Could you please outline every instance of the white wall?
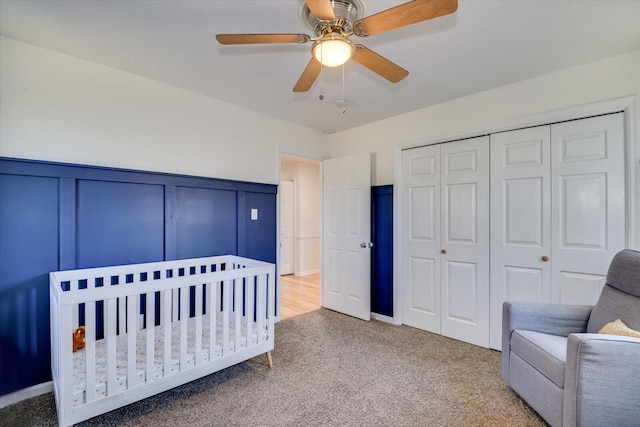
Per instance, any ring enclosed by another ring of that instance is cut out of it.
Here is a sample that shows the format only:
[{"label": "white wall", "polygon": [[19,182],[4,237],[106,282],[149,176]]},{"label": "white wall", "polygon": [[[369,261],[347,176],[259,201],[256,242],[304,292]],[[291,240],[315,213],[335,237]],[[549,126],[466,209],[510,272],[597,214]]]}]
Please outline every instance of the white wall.
[{"label": "white wall", "polygon": [[[438,139],[447,140],[453,137],[498,126],[501,122],[555,110],[633,95],[640,94],[640,50],[631,53],[576,67],[464,97],[338,133],[329,136],[329,155],[333,157],[363,152],[375,152],[375,186],[394,183],[394,147]],[[636,130],[640,127],[640,105],[636,104]],[[636,146],[640,145],[640,132],[636,132]]]},{"label": "white wall", "polygon": [[295,162],[288,160],[282,163],[281,174],[281,179],[291,180],[295,182],[294,194],[295,212],[294,239],[294,275],[305,275],[320,271],[320,183],[319,162],[301,159]]},{"label": "white wall", "polygon": [[117,167],[278,184],[278,146],[316,158],[326,158],[325,135],[319,132],[165,84],[7,38],[0,37],[0,156]]}]

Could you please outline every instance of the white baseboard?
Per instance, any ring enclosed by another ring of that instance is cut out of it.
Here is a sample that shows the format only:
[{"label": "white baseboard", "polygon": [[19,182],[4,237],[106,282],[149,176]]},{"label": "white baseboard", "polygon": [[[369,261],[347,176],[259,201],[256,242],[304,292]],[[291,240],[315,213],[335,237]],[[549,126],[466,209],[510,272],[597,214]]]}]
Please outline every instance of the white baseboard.
[{"label": "white baseboard", "polygon": [[0,396],[0,409],[10,405],[20,402],[20,401],[28,399],[53,391],[53,385],[52,381],[32,386],[15,392]]},{"label": "white baseboard", "polygon": [[375,320],[385,322],[385,323],[396,324],[393,317],[391,317],[384,315],[376,313],[371,312],[371,318]]},{"label": "white baseboard", "polygon": [[317,273],[321,272],[320,271],[319,269],[314,269],[316,270],[310,270],[302,272],[295,272],[294,275],[300,277]]}]

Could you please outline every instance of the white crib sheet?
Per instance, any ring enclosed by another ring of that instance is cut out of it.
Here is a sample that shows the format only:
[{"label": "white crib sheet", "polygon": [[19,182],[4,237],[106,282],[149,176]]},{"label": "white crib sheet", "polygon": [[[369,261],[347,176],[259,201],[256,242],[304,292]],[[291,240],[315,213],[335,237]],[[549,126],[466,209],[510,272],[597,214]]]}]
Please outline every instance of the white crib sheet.
[{"label": "white crib sheet", "polygon": [[[86,349],[81,349],[73,354],[73,404],[77,405],[85,402],[86,376]],[[202,361],[222,357],[222,313],[218,313],[216,321],[216,334],[214,351],[210,352],[209,325],[209,315],[203,315],[202,320]],[[106,340],[96,340],[96,367],[95,388],[97,400],[107,395],[107,355]],[[116,392],[125,390],[127,386],[127,334],[117,336],[116,343]],[[146,361],[144,356],[146,347],[146,330],[139,330],[137,334],[136,347],[136,384],[146,383]],[[164,327],[156,326],[154,332],[154,379],[163,378],[164,346]],[[180,370],[180,323],[175,321],[172,325],[171,352],[171,372],[176,372]],[[187,367],[193,367],[195,363],[195,317],[187,320]],[[229,348],[235,352],[235,314],[231,312],[229,318]],[[240,348],[246,347],[246,339],[247,335],[245,318],[243,318],[241,332]],[[256,344],[258,339],[257,328],[257,323],[252,322],[252,333],[250,337],[251,344]],[[262,331],[263,338],[267,339],[268,333],[266,327]]]}]

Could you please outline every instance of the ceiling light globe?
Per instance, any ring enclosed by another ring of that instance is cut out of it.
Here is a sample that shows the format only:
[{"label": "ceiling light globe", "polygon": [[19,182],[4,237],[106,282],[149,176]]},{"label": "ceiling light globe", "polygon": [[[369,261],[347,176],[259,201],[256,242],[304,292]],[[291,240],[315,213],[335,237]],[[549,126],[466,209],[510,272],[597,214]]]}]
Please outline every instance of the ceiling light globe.
[{"label": "ceiling light globe", "polygon": [[353,44],[346,39],[338,38],[329,38],[319,41],[313,48],[313,56],[323,65],[329,67],[335,67],[345,64],[353,55],[355,50]]}]

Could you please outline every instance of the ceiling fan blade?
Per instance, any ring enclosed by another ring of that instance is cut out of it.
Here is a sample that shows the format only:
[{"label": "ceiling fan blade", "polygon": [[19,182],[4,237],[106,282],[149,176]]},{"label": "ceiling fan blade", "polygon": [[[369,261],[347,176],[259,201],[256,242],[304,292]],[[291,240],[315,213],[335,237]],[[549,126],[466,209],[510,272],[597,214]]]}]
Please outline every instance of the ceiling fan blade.
[{"label": "ceiling fan blade", "polygon": [[305,43],[310,41],[310,37],[305,34],[219,34],[215,36],[219,43],[224,45],[243,44],[257,44],[280,43]]},{"label": "ceiling fan blade", "polygon": [[293,89],[293,92],[305,92],[309,90],[317,78],[321,71],[321,65],[313,56],[297,82]]},{"label": "ceiling fan blade", "polygon": [[306,3],[309,9],[314,16],[321,20],[331,20],[335,19],[334,11],[330,0],[306,0]]},{"label": "ceiling fan blade", "polygon": [[458,7],[458,0],[414,0],[395,7],[364,18],[354,23],[354,31],[356,35],[362,37],[376,34],[452,13],[456,11]]},{"label": "ceiling fan blade", "polygon": [[356,45],[356,51],[352,59],[379,75],[393,83],[396,83],[408,76],[409,72],[401,67],[362,45]]}]

